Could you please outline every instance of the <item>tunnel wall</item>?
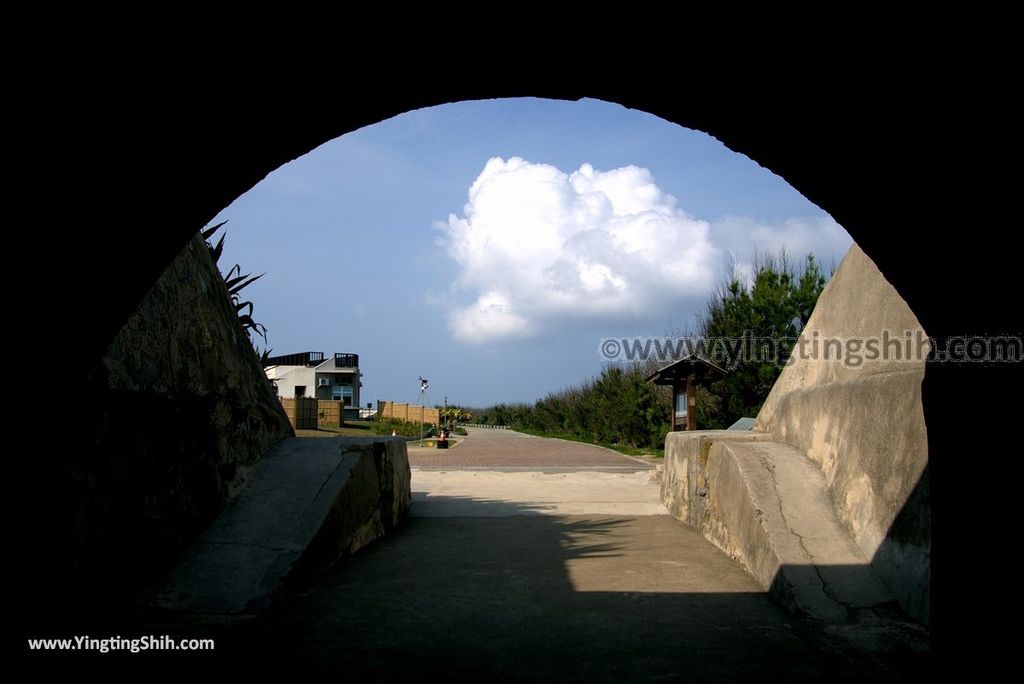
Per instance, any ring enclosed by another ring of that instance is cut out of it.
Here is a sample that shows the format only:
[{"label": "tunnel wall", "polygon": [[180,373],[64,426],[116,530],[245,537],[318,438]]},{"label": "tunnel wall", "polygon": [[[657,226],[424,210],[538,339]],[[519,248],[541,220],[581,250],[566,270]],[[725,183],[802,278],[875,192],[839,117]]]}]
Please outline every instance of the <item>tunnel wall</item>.
[{"label": "tunnel wall", "polygon": [[152,573],[160,570],[189,544],[243,485],[249,468],[292,430],[239,320],[223,281],[202,239],[196,236],[174,259],[111,343],[103,357],[104,386],[97,399],[82,410],[95,412],[93,440],[96,447],[85,461],[68,454],[68,489],[75,495],[66,502],[67,566],[74,583],[71,588],[86,605],[126,597]]}]

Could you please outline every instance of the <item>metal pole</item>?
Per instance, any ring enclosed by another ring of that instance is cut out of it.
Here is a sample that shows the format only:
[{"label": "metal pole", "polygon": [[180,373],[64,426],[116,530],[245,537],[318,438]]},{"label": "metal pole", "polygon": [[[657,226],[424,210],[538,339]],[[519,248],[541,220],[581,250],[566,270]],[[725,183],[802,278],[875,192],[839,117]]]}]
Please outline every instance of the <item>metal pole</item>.
[{"label": "metal pole", "polygon": [[428,386],[428,381],[420,376],[419,380],[421,388],[419,401],[421,417],[420,424],[421,422],[420,437],[420,447],[423,447],[423,437],[425,413],[425,408],[424,404],[425,400],[425,393]]}]

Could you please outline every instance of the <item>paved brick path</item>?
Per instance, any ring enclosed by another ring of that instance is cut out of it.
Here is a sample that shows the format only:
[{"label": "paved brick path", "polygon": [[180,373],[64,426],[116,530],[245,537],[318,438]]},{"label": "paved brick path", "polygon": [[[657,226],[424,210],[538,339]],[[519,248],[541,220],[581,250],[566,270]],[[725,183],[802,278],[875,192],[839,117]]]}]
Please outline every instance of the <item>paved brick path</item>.
[{"label": "paved brick path", "polygon": [[508,468],[523,469],[527,468],[550,469],[566,468],[585,469],[646,470],[654,466],[606,449],[576,442],[536,437],[507,430],[492,430],[477,428],[469,428],[469,436],[458,438],[458,443],[448,450],[417,448],[410,444],[409,457],[411,466],[425,468]]}]

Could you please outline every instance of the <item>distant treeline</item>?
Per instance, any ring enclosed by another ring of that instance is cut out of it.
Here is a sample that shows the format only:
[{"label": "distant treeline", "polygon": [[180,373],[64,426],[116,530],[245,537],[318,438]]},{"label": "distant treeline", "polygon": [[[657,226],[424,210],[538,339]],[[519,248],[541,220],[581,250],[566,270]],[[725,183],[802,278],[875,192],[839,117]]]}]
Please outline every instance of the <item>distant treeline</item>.
[{"label": "distant treeline", "polygon": [[[730,368],[724,379],[701,389],[698,394],[697,424],[700,429],[725,428],[743,416],[756,416],[792,350],[792,342],[804,327],[827,280],[811,254],[796,269],[784,251],[777,254],[757,254],[750,277],[745,277],[735,270],[709,298],[706,312],[698,316],[696,335],[710,340],[722,337],[741,341],[742,361]],[[649,384],[645,378],[669,361],[652,359],[625,367],[609,366],[599,376],[575,387],[550,394],[534,404],[500,404],[477,413],[481,424],[504,425],[527,430],[570,435],[593,442],[639,448],[663,448],[672,406],[670,389]],[[679,330],[679,336],[690,334]]]},{"label": "distant treeline", "polygon": [[479,420],[482,424],[507,425],[517,428],[561,434],[568,434],[597,443],[614,444],[638,448],[660,448],[668,431],[669,403],[668,395],[646,381],[640,368],[636,367],[625,369],[613,366],[603,370],[600,376],[579,386],[551,394],[532,405],[524,404],[498,405],[484,411]]}]

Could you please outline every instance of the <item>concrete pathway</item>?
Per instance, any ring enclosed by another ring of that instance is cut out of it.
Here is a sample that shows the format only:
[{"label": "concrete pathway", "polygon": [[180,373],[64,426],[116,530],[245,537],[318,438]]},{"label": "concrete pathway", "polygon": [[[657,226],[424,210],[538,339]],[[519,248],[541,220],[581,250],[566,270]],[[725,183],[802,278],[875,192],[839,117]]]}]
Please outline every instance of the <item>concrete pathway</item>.
[{"label": "concrete pathway", "polygon": [[807,626],[772,603],[751,576],[693,530],[664,513],[658,498],[657,469],[603,449],[494,431],[471,436],[444,456],[413,456],[413,514],[394,534],[367,548],[307,589],[286,597],[264,616],[239,624],[203,629],[218,636],[219,662],[228,663],[232,675],[281,671],[347,681],[408,681],[421,678],[462,681],[893,681],[922,675],[928,656],[914,648],[894,648],[889,634],[861,630],[881,647],[851,648],[849,638]]},{"label": "concrete pathway", "polygon": [[470,434],[448,451],[434,449],[442,455],[411,451],[413,502],[411,515],[419,517],[489,517],[513,515],[572,515],[587,514],[636,516],[661,515],[667,512],[660,499],[659,471],[652,465],[607,449],[569,441],[539,438],[510,431],[469,428]]},{"label": "concrete pathway", "polygon": [[667,512],[660,500],[660,486],[652,470],[629,473],[584,471],[572,472],[515,472],[468,470],[443,471],[414,469],[412,478],[413,496],[412,517],[487,517],[511,515],[572,515],[587,514],[610,515],[662,515]]},{"label": "concrete pathway", "polygon": [[351,681],[573,681],[578,682],[707,680],[826,681],[838,670],[811,636],[767,599],[752,578],[694,532],[667,516],[503,516],[412,519],[398,533],[363,552],[307,593],[285,601],[259,622],[244,626],[246,652],[258,658],[257,670],[282,664]]}]

